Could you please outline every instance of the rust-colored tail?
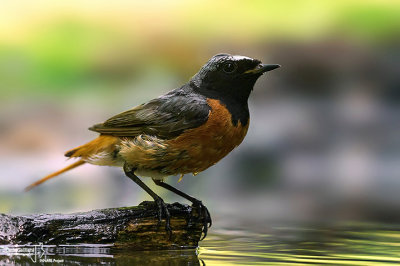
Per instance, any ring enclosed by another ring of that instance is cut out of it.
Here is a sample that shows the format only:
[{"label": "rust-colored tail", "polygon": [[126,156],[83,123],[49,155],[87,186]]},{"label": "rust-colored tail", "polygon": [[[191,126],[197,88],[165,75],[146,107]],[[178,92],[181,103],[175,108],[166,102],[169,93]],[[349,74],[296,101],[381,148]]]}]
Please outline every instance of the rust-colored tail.
[{"label": "rust-colored tail", "polygon": [[84,160],[80,160],[64,168],[49,175],[33,183],[27,187],[26,186],[25,191],[28,191],[37,186],[48,180],[61,174],[72,169],[81,165],[85,163],[85,161]]},{"label": "rust-colored tail", "polygon": [[111,154],[114,152],[116,143],[120,142],[119,138],[113,136],[107,135],[100,135],[95,139],[85,144],[68,151],[65,154],[65,156],[70,157],[80,157],[80,160],[66,167],[43,178],[37,181],[25,188],[25,191],[28,191],[37,186],[48,180],[85,163],[85,159],[90,158],[90,156],[100,153],[107,152],[105,153]]}]

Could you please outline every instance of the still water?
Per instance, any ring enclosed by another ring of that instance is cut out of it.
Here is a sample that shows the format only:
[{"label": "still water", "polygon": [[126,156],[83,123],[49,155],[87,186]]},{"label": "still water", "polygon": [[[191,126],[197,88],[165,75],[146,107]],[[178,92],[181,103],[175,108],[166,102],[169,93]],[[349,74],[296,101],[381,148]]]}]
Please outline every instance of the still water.
[{"label": "still water", "polygon": [[175,251],[115,251],[112,246],[102,245],[62,246],[52,246],[36,247],[35,251],[14,246],[0,246],[0,265],[32,265],[36,264],[59,265],[154,265],[304,265],[312,264],[317,265],[393,265],[400,264],[400,226],[385,224],[357,224],[352,224],[329,226],[290,227],[290,226],[275,227],[267,234],[228,230],[216,230],[201,242],[199,249]]}]

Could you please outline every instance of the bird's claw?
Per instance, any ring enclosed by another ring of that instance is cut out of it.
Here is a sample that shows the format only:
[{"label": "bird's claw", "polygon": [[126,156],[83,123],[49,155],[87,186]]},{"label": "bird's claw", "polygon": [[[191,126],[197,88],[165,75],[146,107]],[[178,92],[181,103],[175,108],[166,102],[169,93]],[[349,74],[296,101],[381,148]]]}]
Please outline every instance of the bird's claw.
[{"label": "bird's claw", "polygon": [[203,235],[201,239],[199,240],[203,240],[207,235],[208,229],[210,226],[211,228],[212,222],[211,216],[207,208],[202,202],[203,201],[197,200],[199,201],[193,202],[193,207],[198,209],[198,214],[200,219],[202,219],[203,225],[202,231]]},{"label": "bird's claw", "polygon": [[170,214],[166,204],[161,198],[157,198],[155,201],[155,205],[156,204],[158,209],[157,213],[158,221],[158,227],[161,223],[163,215],[165,215],[166,222],[165,229],[171,238],[172,231],[170,225]]}]

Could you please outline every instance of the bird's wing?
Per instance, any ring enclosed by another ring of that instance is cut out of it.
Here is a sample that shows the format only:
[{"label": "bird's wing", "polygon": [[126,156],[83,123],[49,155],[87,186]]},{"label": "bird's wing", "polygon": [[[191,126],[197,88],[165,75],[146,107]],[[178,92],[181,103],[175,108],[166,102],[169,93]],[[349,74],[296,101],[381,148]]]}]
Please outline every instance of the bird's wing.
[{"label": "bird's wing", "polygon": [[103,123],[92,126],[90,130],[103,134],[125,137],[146,134],[168,139],[181,134],[184,130],[197,127],[207,121],[210,109],[206,100],[198,97],[192,97],[185,95],[178,95],[169,94],[160,97],[110,118]]}]

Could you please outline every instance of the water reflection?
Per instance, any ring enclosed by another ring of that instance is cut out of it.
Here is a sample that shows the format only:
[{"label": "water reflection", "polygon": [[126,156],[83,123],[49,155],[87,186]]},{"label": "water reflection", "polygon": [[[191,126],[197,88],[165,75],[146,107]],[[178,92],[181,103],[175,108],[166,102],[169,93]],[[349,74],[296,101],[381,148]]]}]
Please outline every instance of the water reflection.
[{"label": "water reflection", "polygon": [[[342,225],[318,227],[273,227],[269,234],[243,231],[215,230],[201,245],[199,249],[162,251],[141,251],[117,250],[110,245],[44,246],[44,254],[40,253],[39,247],[36,258],[25,249],[25,254],[16,253],[16,248],[22,249],[22,246],[0,246],[0,265],[30,265],[35,260],[40,263],[81,264],[124,265],[219,265],[240,264],[245,265],[274,264],[297,265],[301,264],[348,265],[384,265],[396,263],[400,263],[400,226],[383,224],[363,224],[359,223]],[[14,253],[9,252],[14,247]]]},{"label": "water reflection", "polygon": [[400,227],[396,225],[370,224],[350,224],[341,226],[312,228],[285,227],[276,228],[269,234],[255,234],[244,232],[233,235],[223,234],[211,236],[203,247],[199,249],[200,256],[208,265],[223,264],[262,264],[275,265],[283,263],[287,265],[295,264],[354,265],[383,265],[400,262]]},{"label": "water reflection", "polygon": [[203,265],[198,257],[198,253],[196,249],[184,250],[150,251],[141,251],[115,250],[111,245],[86,245],[70,246],[66,245],[60,246],[55,246],[45,245],[42,247],[37,246],[36,251],[34,246],[0,246],[0,265],[28,265],[38,263],[42,264],[45,263],[65,265],[90,265],[94,264],[109,265],[170,265],[171,263],[174,265]]}]

